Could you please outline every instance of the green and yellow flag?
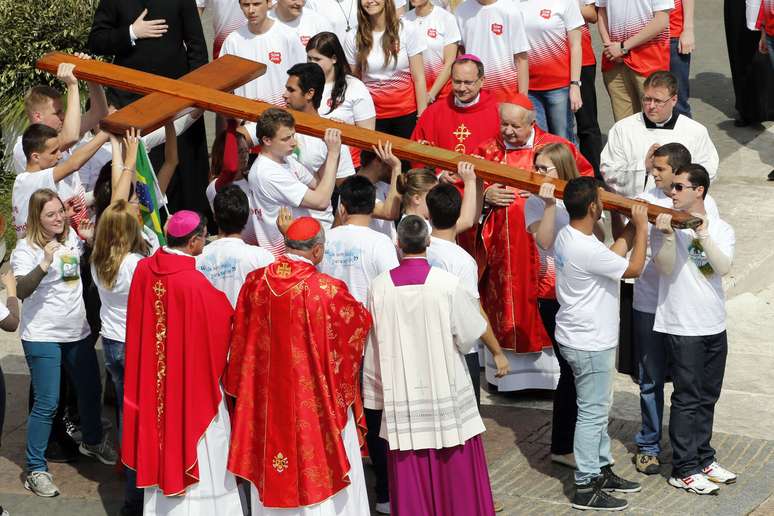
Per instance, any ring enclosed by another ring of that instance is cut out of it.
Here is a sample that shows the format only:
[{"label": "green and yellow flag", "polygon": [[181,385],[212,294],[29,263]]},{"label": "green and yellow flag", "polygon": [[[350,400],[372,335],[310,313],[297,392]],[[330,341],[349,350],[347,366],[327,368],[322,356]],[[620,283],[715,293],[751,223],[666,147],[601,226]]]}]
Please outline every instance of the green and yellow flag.
[{"label": "green and yellow flag", "polygon": [[166,242],[161,223],[161,219],[159,211],[160,207],[160,201],[163,197],[158,186],[157,179],[143,142],[140,140],[136,164],[137,180],[135,184],[135,192],[137,196],[144,225],[151,229],[157,235],[161,245],[165,245]]}]

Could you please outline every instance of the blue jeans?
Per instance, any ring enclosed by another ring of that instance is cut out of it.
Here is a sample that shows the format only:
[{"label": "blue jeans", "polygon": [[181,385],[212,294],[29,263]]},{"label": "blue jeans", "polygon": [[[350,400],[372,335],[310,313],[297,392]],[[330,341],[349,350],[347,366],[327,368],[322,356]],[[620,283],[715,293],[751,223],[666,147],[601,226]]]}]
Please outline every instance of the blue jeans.
[{"label": "blue jeans", "polygon": [[534,106],[536,115],[536,119],[538,126],[552,134],[563,137],[575,144],[574,116],[570,106],[569,93],[569,87],[565,87],[551,90],[540,91],[530,90],[528,95]]},{"label": "blue jeans", "polygon": [[102,341],[105,359],[105,366],[111,376],[113,382],[115,387],[117,418],[118,431],[117,432],[117,442],[121,444],[121,433],[122,429],[124,373],[125,363],[125,344],[126,343],[102,337]]},{"label": "blue jeans", "polygon": [[56,412],[59,399],[60,373],[62,363],[75,384],[77,394],[83,440],[87,444],[99,444],[102,440],[101,409],[101,388],[99,367],[92,340],[88,338],[79,341],[64,343],[21,341],[30,372],[34,395],[33,405],[28,419],[26,457],[28,471],[48,471],[45,455],[54,416]]},{"label": "blue jeans", "polygon": [[612,390],[614,375],[616,348],[600,351],[581,351],[560,344],[561,353],[572,369],[576,386],[578,413],[574,439],[574,452],[577,469],[575,473],[575,484],[580,485],[588,484],[601,474],[601,467],[611,464],[612,459],[608,429],[609,413],[612,400]]},{"label": "blue jeans", "polygon": [[640,453],[657,456],[661,450],[660,442],[662,435],[664,397],[664,386],[667,369],[667,352],[665,334],[652,331],[655,315],[634,310],[632,318],[639,373],[640,397],[642,424],[640,431],[634,437]]},{"label": "blue jeans", "polygon": [[676,109],[679,113],[692,118],[691,109],[688,100],[690,96],[690,70],[691,54],[681,54],[678,52],[679,44],[679,38],[670,38],[670,72],[676,76],[678,81],[678,101],[676,105]]}]

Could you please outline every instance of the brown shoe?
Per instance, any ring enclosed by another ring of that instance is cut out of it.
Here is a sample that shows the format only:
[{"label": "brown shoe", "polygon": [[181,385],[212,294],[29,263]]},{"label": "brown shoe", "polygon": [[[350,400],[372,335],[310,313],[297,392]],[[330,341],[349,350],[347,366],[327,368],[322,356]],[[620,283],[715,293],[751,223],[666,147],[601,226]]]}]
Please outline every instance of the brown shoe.
[{"label": "brown shoe", "polygon": [[494,509],[495,513],[498,513],[503,511],[504,509],[504,505],[502,502],[495,500],[493,500]]},{"label": "brown shoe", "polygon": [[637,453],[634,458],[634,462],[637,470],[641,473],[648,475],[658,474],[660,471],[660,462],[657,456],[643,453]]}]

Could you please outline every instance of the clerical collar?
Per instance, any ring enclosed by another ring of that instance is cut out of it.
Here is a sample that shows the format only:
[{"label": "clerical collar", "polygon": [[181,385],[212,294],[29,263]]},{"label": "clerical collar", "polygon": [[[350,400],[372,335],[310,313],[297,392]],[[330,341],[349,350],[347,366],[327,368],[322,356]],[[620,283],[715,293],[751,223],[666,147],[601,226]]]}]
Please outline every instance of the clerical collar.
[{"label": "clerical collar", "polygon": [[531,149],[534,144],[535,133],[534,126],[527,141],[524,145],[516,146],[504,141],[505,147],[506,150],[510,150]]},{"label": "clerical collar", "polygon": [[173,254],[190,257],[194,258],[193,257],[193,256],[178,249],[172,248],[167,246],[163,246],[163,250],[168,253]]},{"label": "clerical collar", "polygon": [[477,104],[479,102],[480,98],[480,92],[478,93],[474,99],[467,103],[460,101],[455,95],[454,99],[454,103],[456,107],[464,108],[468,108],[473,106]]},{"label": "clerical collar", "polygon": [[305,262],[309,264],[314,266],[314,263],[310,260],[302,256],[290,253],[286,253],[284,256],[289,259],[293,261],[296,261]]},{"label": "clerical collar", "polygon": [[673,111],[669,118],[665,122],[661,123],[657,123],[652,121],[646,116],[644,112],[642,114],[644,121],[646,129],[662,129],[673,130],[677,122],[678,118],[681,115],[674,110]]}]

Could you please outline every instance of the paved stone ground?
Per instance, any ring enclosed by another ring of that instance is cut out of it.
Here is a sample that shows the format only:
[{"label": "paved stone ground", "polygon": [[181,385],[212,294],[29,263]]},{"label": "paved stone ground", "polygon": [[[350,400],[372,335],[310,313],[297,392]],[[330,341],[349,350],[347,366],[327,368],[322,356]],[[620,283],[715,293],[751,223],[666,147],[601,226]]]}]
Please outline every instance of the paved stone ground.
[{"label": "paved stone ground", "polygon": [[[723,215],[735,227],[737,239],[736,258],[732,272],[726,279],[728,302],[729,355],[724,390],[717,407],[714,442],[720,461],[741,475],[736,485],[723,487],[718,497],[701,497],[683,493],[667,485],[668,464],[659,475],[647,478],[636,473],[630,461],[632,440],[639,420],[638,390],[628,377],[618,375],[610,428],[617,473],[643,481],[643,492],[629,495],[631,513],[667,515],[708,514],[733,515],[774,515],[774,381],[771,375],[774,367],[774,245],[769,244],[774,238],[774,184],[765,182],[765,176],[774,165],[774,128],[770,125],[745,128],[733,128],[733,97],[723,35],[722,0],[702,0],[697,11],[698,52],[694,55],[691,102],[695,118],[707,126],[722,158],[718,180],[711,189]],[[568,500],[572,483],[571,470],[549,463],[550,414],[551,406],[549,392],[536,391],[506,394],[483,393],[482,412],[488,430],[484,435],[495,497],[506,504],[506,515],[572,513]],[[72,465],[51,464],[51,470],[63,494],[55,499],[36,498],[22,488],[28,374],[18,337],[0,333],[0,359],[8,384],[8,409],[0,454],[0,503],[14,515],[36,516],[50,514],[93,516],[116,515],[122,498],[123,484],[119,470],[84,459]],[[601,80],[597,80],[602,131],[612,124],[609,104]],[[670,462],[669,449],[662,454],[663,462]],[[208,18],[204,28],[211,40]]]}]

